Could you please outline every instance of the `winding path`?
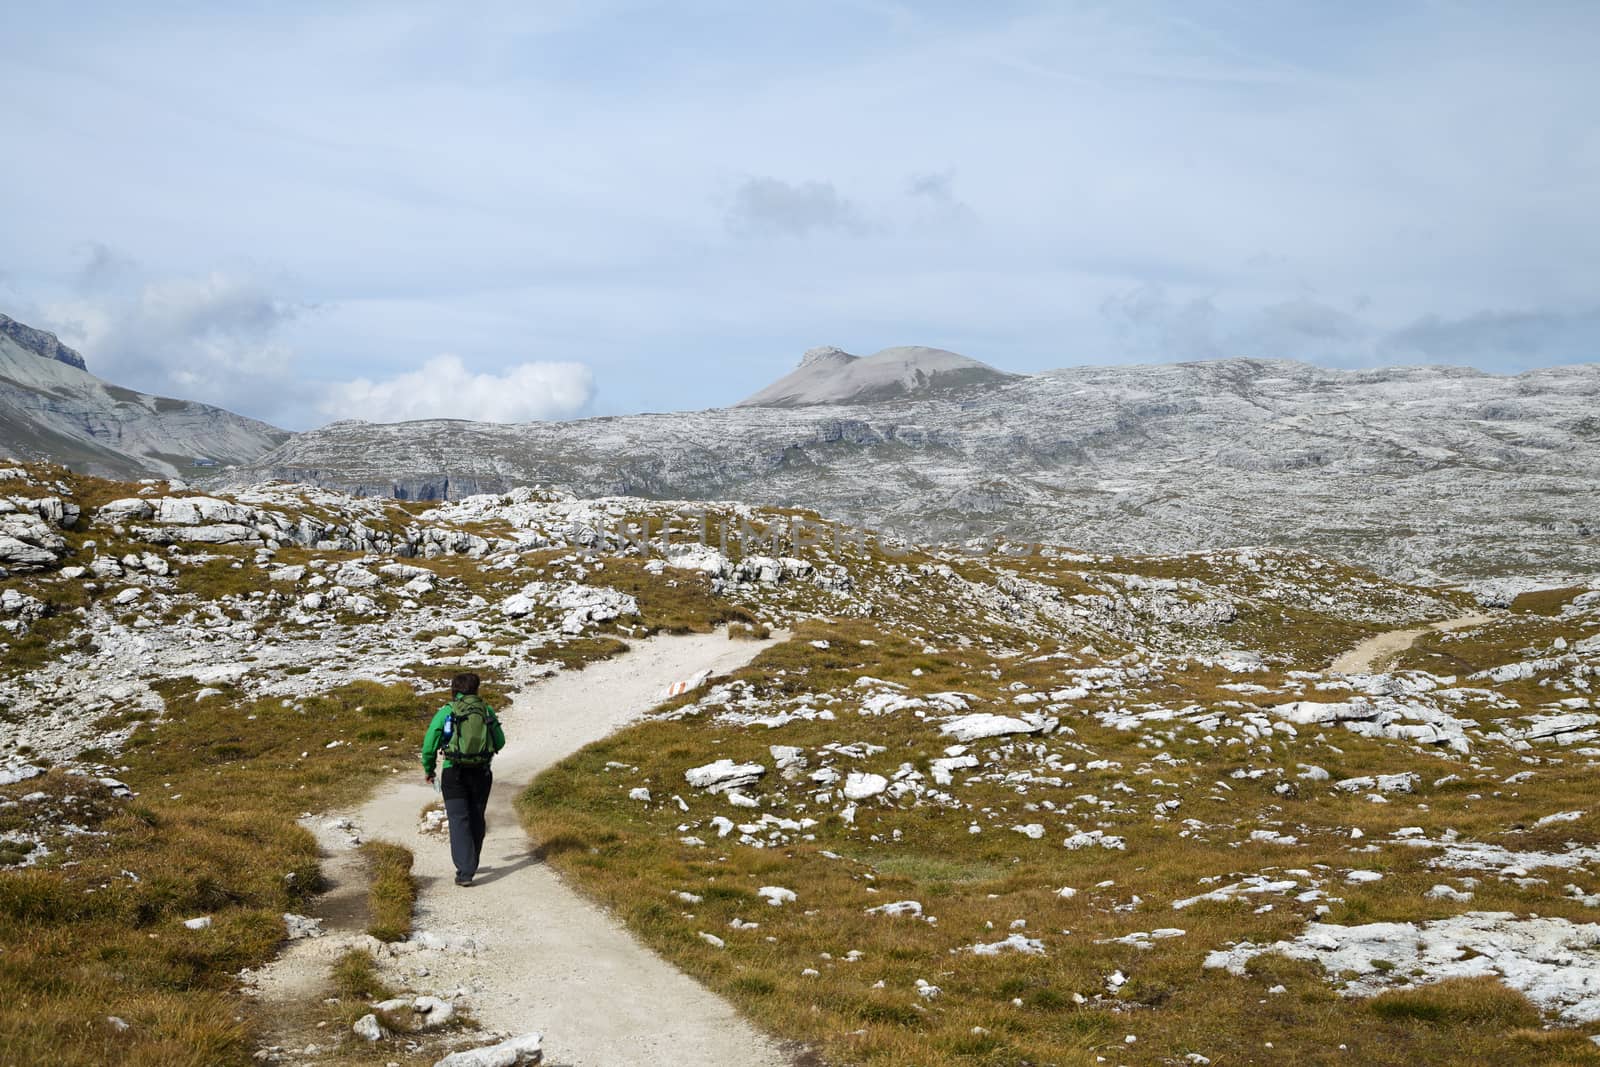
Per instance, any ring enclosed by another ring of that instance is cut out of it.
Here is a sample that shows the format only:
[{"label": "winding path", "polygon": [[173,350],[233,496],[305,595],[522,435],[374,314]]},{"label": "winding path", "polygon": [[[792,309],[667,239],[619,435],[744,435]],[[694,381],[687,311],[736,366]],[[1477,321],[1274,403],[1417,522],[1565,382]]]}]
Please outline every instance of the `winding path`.
[{"label": "winding path", "polygon": [[1468,615],[1432,623],[1424,627],[1384,632],[1367,639],[1336,658],[1330,667],[1333,671],[1349,674],[1368,673],[1377,667],[1394,659],[1411,647],[1417,639],[1430,632],[1441,632],[1471,627],[1492,621],[1492,617],[1478,612]]},{"label": "winding path", "polygon": [[[500,714],[509,742],[495,763],[482,870],[472,888],[456,888],[446,842],[419,832],[420,811],[437,796],[417,775],[383,786],[350,818],[364,837],[390,840],[413,847],[420,890],[415,928],[454,943],[469,937],[480,947],[473,953],[433,951],[401,960],[411,976],[424,964],[428,973],[410,980],[422,992],[466,988],[469,1011],[486,1030],[544,1032],[545,1063],[555,1067],[733,1067],[784,1067],[792,1061],[775,1042],[756,1031],[725,1002],[639,944],[611,917],[568,887],[537,858],[512,806],[515,797],[542,770],[652,708],[663,687],[701,671],[726,672],[751,660],[768,643],[734,642],[720,632],[707,635],[661,636],[632,644],[629,652],[578,671],[565,671],[523,689]],[[338,882],[339,855],[328,864]]]}]

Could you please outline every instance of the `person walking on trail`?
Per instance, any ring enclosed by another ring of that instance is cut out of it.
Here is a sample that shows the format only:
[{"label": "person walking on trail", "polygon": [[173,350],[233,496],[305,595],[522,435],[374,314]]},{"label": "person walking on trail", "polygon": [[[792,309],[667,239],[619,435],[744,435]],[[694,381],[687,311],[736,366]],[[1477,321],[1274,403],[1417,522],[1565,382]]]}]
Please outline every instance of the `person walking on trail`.
[{"label": "person walking on trail", "polygon": [[458,886],[470,886],[476,874],[486,831],[485,811],[493,781],[491,759],[506,745],[503,730],[492,709],[478,695],[481,678],[475,673],[461,673],[453,676],[451,700],[435,713],[424,735],[421,760],[428,785],[435,783],[437,760],[442,753],[444,765],[439,785],[448,818],[450,846]]}]

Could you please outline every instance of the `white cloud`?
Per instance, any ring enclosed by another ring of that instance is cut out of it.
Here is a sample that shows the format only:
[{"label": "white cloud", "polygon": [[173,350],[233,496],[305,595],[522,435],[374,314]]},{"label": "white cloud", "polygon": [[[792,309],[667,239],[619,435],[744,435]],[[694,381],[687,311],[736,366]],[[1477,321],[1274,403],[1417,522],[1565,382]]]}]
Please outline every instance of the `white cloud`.
[{"label": "white cloud", "polygon": [[793,183],[770,177],[755,177],[747,180],[736,190],[725,222],[731,232],[742,237],[779,235],[804,237],[814,231],[835,230],[858,236],[867,232],[868,227],[853,203],[840,195],[832,182],[808,181]]},{"label": "white cloud", "polygon": [[396,422],[435,418],[451,418],[506,423],[573,417],[591,402],[596,392],[591,368],[578,362],[526,362],[507,369],[503,374],[473,373],[458,356],[446,354],[429,359],[422,367],[379,382],[363,378],[330,386],[320,408],[330,418],[358,418],[376,422]]}]

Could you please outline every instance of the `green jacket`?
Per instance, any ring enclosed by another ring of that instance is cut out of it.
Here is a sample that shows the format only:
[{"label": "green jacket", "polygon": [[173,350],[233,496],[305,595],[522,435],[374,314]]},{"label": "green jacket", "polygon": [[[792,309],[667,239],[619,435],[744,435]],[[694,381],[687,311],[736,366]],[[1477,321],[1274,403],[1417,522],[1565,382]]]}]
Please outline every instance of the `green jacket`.
[{"label": "green jacket", "polygon": [[[434,715],[425,733],[421,756],[422,767],[429,778],[434,776],[440,751],[445,742],[444,728],[454,710],[453,701],[441,707]],[[492,709],[485,705],[494,752],[498,753],[505,745],[504,732]],[[477,700],[475,696],[456,696],[456,700]],[[444,762],[447,769],[452,765],[447,756]]]}]

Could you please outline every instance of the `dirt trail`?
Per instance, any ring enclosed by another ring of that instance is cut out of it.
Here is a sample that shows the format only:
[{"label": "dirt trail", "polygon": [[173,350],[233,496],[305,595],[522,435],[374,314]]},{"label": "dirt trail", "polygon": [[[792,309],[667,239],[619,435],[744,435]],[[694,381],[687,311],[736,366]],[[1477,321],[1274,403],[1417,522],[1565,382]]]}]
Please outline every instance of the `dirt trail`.
[{"label": "dirt trail", "polygon": [[[420,892],[415,927],[454,946],[469,938],[479,946],[475,952],[432,951],[402,958],[404,970],[420,992],[468,990],[467,1008],[486,1030],[545,1033],[546,1063],[556,1067],[628,1067],[634,1065],[777,1067],[792,1062],[775,1043],[757,1032],[726,1003],[634,941],[613,919],[569,888],[536,857],[513,809],[513,800],[537,773],[628,722],[653,705],[660,689],[700,671],[726,672],[751,660],[766,644],[734,641],[719,634],[659,637],[635,643],[627,654],[525,687],[501,714],[508,746],[496,760],[481,869],[475,886],[456,887],[445,840],[419,832],[419,813],[437,794],[417,774],[382,786],[366,804],[348,816],[365,839],[387,839],[414,848]],[[315,981],[325,980],[333,936],[294,944],[258,982],[263,996],[307,995]],[[336,884],[342,861],[348,871],[348,849],[329,864]]]},{"label": "dirt trail", "polygon": [[1417,639],[1430,632],[1442,632],[1470,627],[1492,621],[1492,616],[1475,613],[1437,622],[1418,628],[1385,632],[1368,639],[1336,658],[1331,667],[1332,671],[1350,674],[1366,673],[1394,659],[1412,646]]}]

